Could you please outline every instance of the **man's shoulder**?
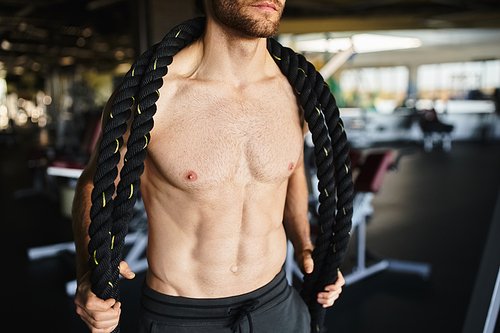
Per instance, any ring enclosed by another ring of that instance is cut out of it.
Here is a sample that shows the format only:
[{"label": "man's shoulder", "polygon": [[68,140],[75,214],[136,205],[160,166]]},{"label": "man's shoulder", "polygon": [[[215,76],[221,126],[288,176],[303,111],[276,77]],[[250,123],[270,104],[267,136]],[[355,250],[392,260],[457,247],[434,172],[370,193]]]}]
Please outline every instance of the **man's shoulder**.
[{"label": "man's shoulder", "polygon": [[174,55],[171,63],[168,67],[168,72],[166,76],[167,79],[173,81],[185,78],[190,76],[196,66],[197,60],[199,57],[199,48],[193,43],[180,50],[177,54]]}]

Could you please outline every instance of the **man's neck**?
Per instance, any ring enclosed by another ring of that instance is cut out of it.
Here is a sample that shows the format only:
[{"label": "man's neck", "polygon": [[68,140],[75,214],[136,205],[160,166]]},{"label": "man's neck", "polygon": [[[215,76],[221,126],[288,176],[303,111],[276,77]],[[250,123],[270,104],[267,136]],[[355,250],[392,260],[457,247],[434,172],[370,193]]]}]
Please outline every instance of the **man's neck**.
[{"label": "man's neck", "polygon": [[193,74],[199,79],[204,80],[212,80],[221,81],[239,87],[243,87],[249,84],[263,79],[270,76],[276,70],[275,65],[267,50],[265,38],[256,38],[245,36],[229,28],[220,25],[212,20],[208,20],[206,31],[195,46],[198,55],[197,68]]}]

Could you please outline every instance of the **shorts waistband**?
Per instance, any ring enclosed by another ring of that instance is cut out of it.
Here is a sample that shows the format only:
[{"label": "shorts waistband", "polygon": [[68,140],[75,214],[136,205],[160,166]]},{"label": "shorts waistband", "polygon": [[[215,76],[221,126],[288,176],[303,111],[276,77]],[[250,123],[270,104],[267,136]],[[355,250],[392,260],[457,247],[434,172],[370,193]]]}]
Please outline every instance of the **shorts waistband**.
[{"label": "shorts waistband", "polygon": [[234,310],[244,307],[253,311],[272,302],[280,302],[283,297],[287,297],[291,290],[287,282],[285,270],[283,268],[271,282],[256,290],[246,294],[229,297],[212,299],[200,299],[166,295],[151,289],[145,282],[142,287],[141,305],[145,315],[151,315],[156,318],[187,319],[198,319],[209,320],[228,319],[234,316]]}]

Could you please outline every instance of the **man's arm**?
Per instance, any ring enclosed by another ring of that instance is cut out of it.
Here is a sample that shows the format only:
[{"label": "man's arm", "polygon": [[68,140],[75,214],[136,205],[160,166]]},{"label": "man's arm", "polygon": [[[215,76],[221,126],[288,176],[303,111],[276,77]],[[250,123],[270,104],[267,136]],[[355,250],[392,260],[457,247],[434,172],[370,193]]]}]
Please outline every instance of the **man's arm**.
[{"label": "man's arm", "polygon": [[310,231],[310,226],[308,216],[308,190],[302,153],[293,172],[289,178],[284,213],[284,223],[288,238],[292,243],[294,247],[299,266],[303,272],[310,273],[313,269],[312,252],[314,248],[311,240]]},{"label": "man's arm", "polygon": [[[308,216],[308,190],[303,157],[302,153],[294,171],[289,178],[284,213],[284,223],[287,235],[294,247],[296,260],[302,272],[308,274],[312,273],[314,266],[314,262],[312,256],[313,247],[310,234],[310,226]],[[324,292],[319,293],[317,301],[325,307],[332,306],[334,302],[339,296],[345,281],[341,273],[339,272],[338,280],[335,284],[327,286]]]},{"label": "man's arm", "polygon": [[79,178],[76,186],[72,209],[72,222],[74,238],[76,249],[77,271],[77,281],[79,281],[89,270],[88,264],[90,256],[87,249],[87,245],[90,239],[88,233],[90,222],[90,213],[91,201],[90,197],[93,187],[93,179],[96,168],[96,162],[98,154],[98,146],[93,153],[86,167]]},{"label": "man's arm", "polygon": [[[75,303],[77,307],[77,312],[92,332],[111,332],[118,324],[119,318],[121,311],[121,304],[113,299],[104,300],[100,299],[91,291],[90,272],[88,265],[90,256],[87,249],[89,238],[88,231],[90,224],[91,193],[93,188],[93,180],[97,164],[99,147],[102,137],[100,136],[95,148],[85,169],[79,179],[77,183],[72,210],[72,223],[76,250],[77,272],[77,283],[78,285],[75,297]],[[116,94],[116,90],[108,102],[104,110],[102,118],[103,129],[109,116],[112,103]],[[134,274],[125,262],[120,263],[120,274],[129,279],[133,278]],[[122,157],[124,157],[125,143],[120,151]],[[121,168],[123,161],[117,166]]]}]

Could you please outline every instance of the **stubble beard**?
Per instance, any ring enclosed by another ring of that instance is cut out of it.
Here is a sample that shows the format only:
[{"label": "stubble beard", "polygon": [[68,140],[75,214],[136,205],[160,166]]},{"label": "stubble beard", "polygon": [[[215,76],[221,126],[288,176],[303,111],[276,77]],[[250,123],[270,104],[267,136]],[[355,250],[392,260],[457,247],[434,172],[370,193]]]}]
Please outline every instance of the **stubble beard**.
[{"label": "stubble beard", "polygon": [[[264,13],[265,19],[260,19],[252,16],[244,11],[245,7],[235,0],[212,0],[213,11],[216,18],[222,23],[228,27],[248,37],[267,38],[274,36],[278,31],[280,20],[283,11],[283,7],[278,1],[273,1],[277,9],[278,14],[277,19],[273,19],[272,16],[277,16],[273,13]],[[256,1],[245,1],[252,3],[259,3]]]}]

